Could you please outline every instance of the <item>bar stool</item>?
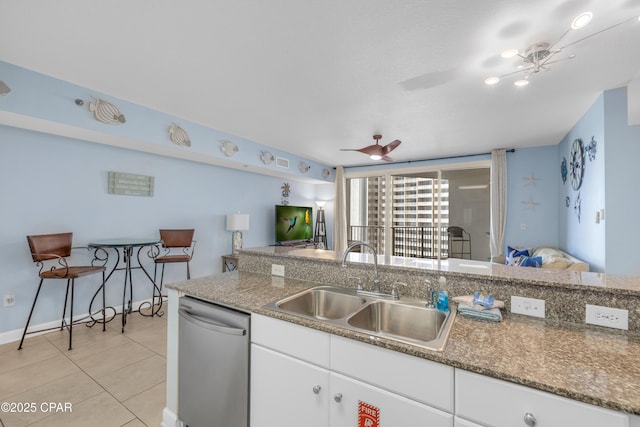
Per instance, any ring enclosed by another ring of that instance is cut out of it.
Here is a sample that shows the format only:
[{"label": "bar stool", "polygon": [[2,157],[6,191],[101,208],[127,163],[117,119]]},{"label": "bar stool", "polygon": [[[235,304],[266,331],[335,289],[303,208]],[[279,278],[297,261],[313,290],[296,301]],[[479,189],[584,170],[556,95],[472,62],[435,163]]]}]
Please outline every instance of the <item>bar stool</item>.
[{"label": "bar stool", "polygon": [[[84,276],[102,272],[102,301],[103,331],[105,331],[105,266],[70,266],[67,259],[71,255],[72,247],[72,233],[59,233],[55,234],[35,235],[26,236],[31,252],[32,258],[39,270],[40,281],[22,336],[18,350],[22,349],[25,335],[45,331],[43,330],[27,332],[43,283],[45,279],[67,279],[64,305],[60,330],[66,326],[69,332],[69,350],[72,350],[72,335],[75,279]],[[65,319],[70,290],[70,306],[69,323]],[[45,265],[56,262],[56,265],[52,265],[49,269],[45,269]]]},{"label": "bar stool", "polygon": [[[465,230],[461,227],[457,226],[451,226],[447,228],[449,240],[449,257],[458,258],[463,258],[468,257],[468,259],[471,259],[471,243],[470,234]],[[453,246],[458,243],[460,247],[460,251],[454,250]]]},{"label": "bar stool", "polygon": [[[154,273],[154,282],[156,282],[157,268],[160,263],[162,265],[160,285],[159,287],[160,295],[162,290],[164,275],[164,269],[166,264],[171,263],[186,263],[187,271],[187,279],[190,279],[190,269],[189,265],[194,253],[196,242],[193,238],[195,229],[159,229],[160,237],[162,241],[162,247],[164,251],[164,255],[157,256],[154,260],[155,264]],[[154,289],[154,301],[155,299],[155,287]]]}]

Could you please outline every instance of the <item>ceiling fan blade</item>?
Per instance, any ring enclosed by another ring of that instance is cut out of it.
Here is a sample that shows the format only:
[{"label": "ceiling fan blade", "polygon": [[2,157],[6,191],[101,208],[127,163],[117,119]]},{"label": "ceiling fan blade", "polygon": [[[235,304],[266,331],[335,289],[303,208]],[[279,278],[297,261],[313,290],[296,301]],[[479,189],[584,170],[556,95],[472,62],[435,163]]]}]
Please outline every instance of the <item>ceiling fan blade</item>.
[{"label": "ceiling fan blade", "polygon": [[385,155],[389,153],[399,146],[401,143],[401,141],[399,140],[394,140],[383,147],[383,150]]},{"label": "ceiling fan blade", "polygon": [[370,156],[372,155],[376,155],[383,156],[385,153],[382,151],[384,150],[382,146],[376,144],[358,149],[339,149],[342,151],[356,151]]},{"label": "ceiling fan blade", "polygon": [[360,152],[369,156],[376,156],[384,161],[391,162],[392,160],[387,154],[396,148],[400,145],[401,141],[395,140],[391,142],[384,146],[381,146],[378,142],[380,136],[376,134],[376,143],[359,149],[339,149],[342,151],[356,151]]},{"label": "ceiling fan blade", "polygon": [[532,66],[526,66],[528,67],[524,67],[515,71],[500,75],[499,78],[503,78],[515,75],[521,73],[526,73],[529,71],[533,70],[534,67]]}]

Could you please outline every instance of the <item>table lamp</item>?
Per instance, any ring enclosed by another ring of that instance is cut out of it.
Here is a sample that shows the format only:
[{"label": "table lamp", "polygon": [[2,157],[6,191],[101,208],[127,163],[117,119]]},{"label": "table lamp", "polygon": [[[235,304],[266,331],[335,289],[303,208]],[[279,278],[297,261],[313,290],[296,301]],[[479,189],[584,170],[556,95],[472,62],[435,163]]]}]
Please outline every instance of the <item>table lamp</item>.
[{"label": "table lamp", "polygon": [[232,238],[232,253],[235,254],[242,248],[242,231],[249,229],[249,214],[234,213],[236,214],[228,214],[226,218],[226,230],[233,231]]}]

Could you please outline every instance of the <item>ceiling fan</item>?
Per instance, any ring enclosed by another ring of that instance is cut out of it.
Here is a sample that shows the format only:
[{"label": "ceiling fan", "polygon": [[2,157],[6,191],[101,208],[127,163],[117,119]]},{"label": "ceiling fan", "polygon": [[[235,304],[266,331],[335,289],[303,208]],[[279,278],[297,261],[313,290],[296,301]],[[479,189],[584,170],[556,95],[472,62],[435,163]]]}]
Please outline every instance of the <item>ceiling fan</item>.
[{"label": "ceiling fan", "polygon": [[554,58],[556,54],[560,53],[565,49],[592,37],[631,21],[637,20],[636,16],[632,17],[574,41],[563,46],[558,46],[567,34],[573,30],[579,30],[588,24],[594,15],[590,12],[584,12],[576,17],[572,22],[570,28],[566,29],[559,39],[553,43],[543,42],[535,43],[527,48],[523,55],[516,49],[507,49],[502,52],[501,56],[506,59],[516,57],[520,58],[523,62],[517,70],[497,77],[490,77],[485,80],[485,84],[492,86],[498,83],[502,78],[520,74],[524,74],[524,77],[514,82],[514,85],[519,87],[528,85],[531,76],[541,71],[545,71],[549,70],[549,65],[565,60],[575,58],[574,54],[558,59]]},{"label": "ceiling fan", "polygon": [[387,144],[383,146],[379,144],[379,140],[383,137],[380,135],[373,135],[373,139],[377,142],[374,144],[358,149],[341,149],[341,151],[357,151],[368,155],[373,160],[383,160],[388,162],[392,162],[392,158],[387,155],[401,144],[401,140],[394,140]]}]

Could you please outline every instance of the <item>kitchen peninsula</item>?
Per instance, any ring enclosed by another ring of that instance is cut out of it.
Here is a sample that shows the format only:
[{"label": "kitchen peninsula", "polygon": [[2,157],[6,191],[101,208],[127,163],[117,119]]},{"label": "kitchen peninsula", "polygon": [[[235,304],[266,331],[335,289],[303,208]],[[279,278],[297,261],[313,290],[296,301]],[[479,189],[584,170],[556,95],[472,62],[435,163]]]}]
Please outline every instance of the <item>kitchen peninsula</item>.
[{"label": "kitchen peninsula", "polygon": [[[508,398],[523,390],[547,395],[580,406],[581,413],[592,406],[609,409],[611,414],[620,414],[623,418],[621,425],[640,426],[640,337],[639,316],[640,286],[634,278],[608,277],[602,274],[560,271],[552,272],[464,261],[441,261],[379,257],[379,276],[386,289],[394,282],[405,282],[407,286],[401,288],[401,296],[425,298],[425,278],[435,284],[440,276],[446,277],[447,289],[452,296],[469,294],[476,290],[489,291],[507,303],[502,323],[494,323],[457,317],[444,350],[439,352],[383,339],[372,340],[369,335],[339,328],[266,308],[266,304],[320,284],[355,286],[351,277],[361,277],[365,286],[372,279],[371,255],[349,254],[349,268],[341,268],[339,257],[332,251],[269,247],[244,250],[240,255],[240,271],[200,278],[169,285],[169,326],[166,425],[176,411],[177,333],[176,307],[179,292],[252,313],[258,318],[276,319],[322,333],[335,339],[346,339],[345,343],[367,343],[366,347],[392,351],[448,367],[457,372],[451,400],[456,399],[456,410],[443,408],[455,417],[455,426],[474,426],[478,419],[459,411],[466,399],[458,382],[474,380],[464,376],[480,374],[478,378],[499,381],[500,386],[518,384],[522,390],[507,394]],[[585,303],[629,309],[629,332],[584,325]],[[509,295],[546,299],[546,320],[509,314]],[[412,377],[410,381],[419,383],[425,388],[441,386],[425,378]],[[271,276],[271,264],[284,265],[285,277]],[[512,407],[512,403],[498,402],[499,408]]]}]

